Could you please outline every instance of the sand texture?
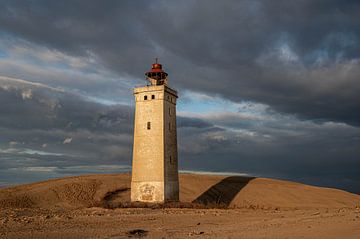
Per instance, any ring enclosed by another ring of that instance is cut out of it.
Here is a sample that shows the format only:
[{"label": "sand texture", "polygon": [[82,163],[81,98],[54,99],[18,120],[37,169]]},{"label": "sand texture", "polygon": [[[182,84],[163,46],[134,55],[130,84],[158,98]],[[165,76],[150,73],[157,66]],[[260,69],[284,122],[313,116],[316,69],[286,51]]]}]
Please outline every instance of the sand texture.
[{"label": "sand texture", "polygon": [[[129,203],[130,195],[130,174],[113,174],[109,175],[90,175],[64,178],[0,189],[0,238],[190,238],[333,238],[360,238],[360,196],[337,189],[317,187],[286,181],[262,178],[252,178],[236,176],[219,176],[188,174],[180,174],[180,203],[169,204],[164,207],[155,205],[135,205]],[[144,208],[134,208],[140,206]]]}]

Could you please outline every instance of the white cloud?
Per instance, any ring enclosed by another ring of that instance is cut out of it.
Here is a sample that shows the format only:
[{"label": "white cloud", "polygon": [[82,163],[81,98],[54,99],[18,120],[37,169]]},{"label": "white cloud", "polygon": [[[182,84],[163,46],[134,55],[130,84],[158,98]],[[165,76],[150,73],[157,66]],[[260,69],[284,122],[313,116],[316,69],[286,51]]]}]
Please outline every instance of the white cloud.
[{"label": "white cloud", "polygon": [[25,171],[36,172],[55,172],[56,169],[57,171],[57,167],[43,167],[37,166],[39,167],[27,167],[21,168]]},{"label": "white cloud", "polygon": [[2,76],[0,76],[0,88],[1,88],[7,91],[14,89],[22,89],[24,94],[23,98],[26,97],[30,95],[32,96],[32,89],[41,88],[45,88],[50,90],[59,92],[63,93],[64,91],[63,89],[51,87],[47,85],[41,83],[33,82],[17,78]]},{"label": "white cloud", "polygon": [[179,169],[180,173],[196,174],[211,175],[228,176],[254,176],[247,173],[231,172],[223,172],[205,171],[187,170],[180,170]]},{"label": "white cloud", "polygon": [[286,62],[296,62],[300,59],[299,58],[296,54],[290,47],[287,43],[283,43],[275,50],[277,50],[278,56],[280,59]]},{"label": "white cloud", "polygon": [[36,154],[41,155],[56,156],[62,156],[65,154],[55,153],[49,152],[37,150],[29,149],[25,149],[19,152],[20,153],[33,155]]},{"label": "white cloud", "polygon": [[15,141],[10,141],[9,144],[10,148],[11,147],[15,146],[19,144],[19,142]]},{"label": "white cloud", "polygon": [[127,165],[78,165],[76,166],[65,166],[61,167],[57,166],[36,166],[22,167],[12,168],[8,169],[13,171],[18,170],[32,172],[49,172],[61,174],[61,173],[74,172],[80,173],[95,172],[122,172],[129,171],[131,170],[131,166]]},{"label": "white cloud", "polygon": [[72,138],[66,138],[63,142],[63,144],[68,144],[72,142]]},{"label": "white cloud", "polygon": [[123,170],[129,170],[132,168],[128,165],[81,165],[77,166],[69,166],[62,169],[70,170],[74,170],[81,171],[88,170],[105,171]]},{"label": "white cloud", "polygon": [[13,144],[9,146],[11,147],[9,148],[4,149],[0,148],[0,153],[14,154],[29,155],[40,155],[57,156],[63,156],[64,154],[49,152],[37,150],[26,148],[15,148],[14,146],[18,145],[17,144]]},{"label": "white cloud", "polygon": [[23,90],[21,94],[23,99],[25,100],[27,99],[31,99],[33,95],[32,90],[30,89],[25,89],[27,90]]}]

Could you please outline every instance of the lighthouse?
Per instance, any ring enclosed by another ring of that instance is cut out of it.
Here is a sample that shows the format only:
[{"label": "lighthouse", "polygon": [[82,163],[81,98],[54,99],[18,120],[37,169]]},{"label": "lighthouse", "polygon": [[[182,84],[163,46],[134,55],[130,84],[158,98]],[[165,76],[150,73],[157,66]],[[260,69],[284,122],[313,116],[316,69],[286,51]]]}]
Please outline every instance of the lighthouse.
[{"label": "lighthouse", "polygon": [[168,74],[163,70],[161,65],[157,61],[152,65],[151,70],[145,73],[146,78],[148,82],[147,86],[134,88],[135,106],[134,136],[131,187],[131,202],[137,201],[141,202],[160,203],[179,200],[178,160],[177,143],[176,110],[177,92],[168,86]]}]

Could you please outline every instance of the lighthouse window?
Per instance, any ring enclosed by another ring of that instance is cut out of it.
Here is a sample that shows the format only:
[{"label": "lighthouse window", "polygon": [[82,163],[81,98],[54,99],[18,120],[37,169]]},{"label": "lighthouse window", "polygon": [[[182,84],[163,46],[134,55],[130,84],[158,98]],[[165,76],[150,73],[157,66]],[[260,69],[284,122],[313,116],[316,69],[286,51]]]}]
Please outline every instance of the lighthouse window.
[{"label": "lighthouse window", "polygon": [[147,129],[150,130],[151,128],[151,122],[147,122]]},{"label": "lighthouse window", "polygon": [[151,99],[155,99],[155,95],[153,95],[152,94]]},{"label": "lighthouse window", "polygon": [[145,100],[147,100],[147,96],[145,94],[144,99]]}]

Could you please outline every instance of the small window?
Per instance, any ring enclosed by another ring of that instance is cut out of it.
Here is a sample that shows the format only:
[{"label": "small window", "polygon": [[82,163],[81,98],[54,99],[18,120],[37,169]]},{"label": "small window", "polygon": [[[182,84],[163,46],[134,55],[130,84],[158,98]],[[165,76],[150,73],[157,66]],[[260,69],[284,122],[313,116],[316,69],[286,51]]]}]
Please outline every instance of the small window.
[{"label": "small window", "polygon": [[173,161],[171,155],[170,158],[170,164],[173,164]]},{"label": "small window", "polygon": [[171,108],[169,108],[169,115],[171,115]]},{"label": "small window", "polygon": [[169,130],[171,130],[171,123],[169,123]]},{"label": "small window", "polygon": [[147,100],[147,96],[145,94],[144,99],[145,100]]},{"label": "small window", "polygon": [[150,130],[151,128],[151,122],[147,122],[147,129]]},{"label": "small window", "polygon": [[153,95],[152,94],[151,99],[155,99],[155,95]]}]

